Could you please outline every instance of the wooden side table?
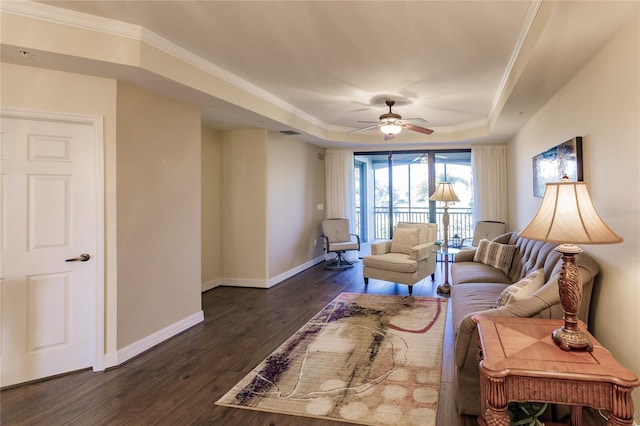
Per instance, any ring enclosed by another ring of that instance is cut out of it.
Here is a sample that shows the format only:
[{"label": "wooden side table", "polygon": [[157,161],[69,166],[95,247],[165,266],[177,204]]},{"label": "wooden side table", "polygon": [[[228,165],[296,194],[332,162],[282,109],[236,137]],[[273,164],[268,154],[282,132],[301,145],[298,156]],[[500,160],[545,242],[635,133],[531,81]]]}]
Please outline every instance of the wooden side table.
[{"label": "wooden side table", "polygon": [[[480,354],[479,359],[481,395],[481,415],[477,421],[482,425],[509,425],[507,402],[544,402],[571,405],[571,425],[578,426],[582,424],[582,405],[610,411],[608,425],[632,425],[634,412],[631,391],[640,385],[640,380],[634,372],[621,366],[613,357],[591,334],[586,332],[594,345],[593,352],[563,351],[552,341],[551,332],[563,324],[563,320],[491,317],[478,315],[473,318],[478,324]],[[580,330],[586,330],[585,324],[580,322]]]}]

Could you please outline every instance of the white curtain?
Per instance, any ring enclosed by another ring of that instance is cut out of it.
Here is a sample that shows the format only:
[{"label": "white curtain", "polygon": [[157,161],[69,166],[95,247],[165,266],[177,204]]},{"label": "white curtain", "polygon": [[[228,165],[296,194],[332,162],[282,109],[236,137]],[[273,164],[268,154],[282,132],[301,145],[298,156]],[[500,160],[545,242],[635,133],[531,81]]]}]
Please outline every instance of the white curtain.
[{"label": "white curtain", "polygon": [[354,197],[354,167],[353,152],[345,150],[333,149],[327,149],[325,156],[325,170],[326,186],[325,190],[326,206],[326,218],[346,218],[353,222],[353,218],[355,214]]},{"label": "white curtain", "polygon": [[508,212],[507,193],[508,189],[507,182],[507,170],[506,145],[482,145],[478,146],[472,146],[471,154],[472,170],[474,186],[474,221],[486,220],[501,221],[507,223],[508,217]]},{"label": "white curtain", "polygon": [[[353,152],[349,150],[333,149],[327,149],[325,153],[325,194],[326,204],[325,206],[326,218],[344,218],[349,219],[350,227],[350,232],[357,234],[355,227],[354,176],[354,163]],[[347,259],[352,260],[357,259],[357,253],[349,252],[346,255]]]}]

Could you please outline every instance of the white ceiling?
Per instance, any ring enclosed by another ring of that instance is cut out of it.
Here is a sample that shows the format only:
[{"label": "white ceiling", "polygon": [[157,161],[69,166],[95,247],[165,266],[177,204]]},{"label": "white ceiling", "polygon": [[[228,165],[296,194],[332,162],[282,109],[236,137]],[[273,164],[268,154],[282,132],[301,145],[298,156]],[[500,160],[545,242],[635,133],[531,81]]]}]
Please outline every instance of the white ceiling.
[{"label": "white ceiling", "polygon": [[[178,45],[232,75],[244,89],[326,130],[330,140],[307,134],[302,137],[319,145],[371,147],[384,143],[381,132],[373,130],[350,136],[345,132],[367,126],[358,121],[374,121],[385,111],[384,100],[390,97],[398,102],[394,110],[405,118],[422,118],[428,121],[414,123],[436,130],[431,137],[405,130],[392,142],[400,146],[452,143],[505,142],[638,11],[638,1],[388,1],[71,1],[55,0],[41,3],[138,25]],[[221,129],[264,127],[274,130],[299,130],[287,123],[275,121],[201,93],[132,71],[118,76],[181,99],[187,99],[202,106],[205,125]],[[108,75],[108,69],[86,69],[87,63],[43,54],[39,66]],[[17,63],[22,59],[11,50],[3,49],[3,60]]]}]

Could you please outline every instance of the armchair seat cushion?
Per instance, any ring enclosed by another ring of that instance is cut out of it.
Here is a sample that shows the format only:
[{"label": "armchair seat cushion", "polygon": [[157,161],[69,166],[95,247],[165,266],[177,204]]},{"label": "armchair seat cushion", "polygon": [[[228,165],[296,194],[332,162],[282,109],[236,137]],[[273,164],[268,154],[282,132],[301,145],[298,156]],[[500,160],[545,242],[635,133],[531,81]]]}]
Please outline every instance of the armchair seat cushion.
[{"label": "armchair seat cushion", "polygon": [[334,252],[340,251],[359,250],[359,246],[358,242],[352,241],[348,241],[344,242],[330,242],[329,245],[329,251]]},{"label": "armchair seat cushion", "polygon": [[418,269],[418,261],[410,259],[409,255],[401,253],[385,253],[387,254],[364,256],[363,261],[364,266],[365,266],[388,271],[404,273],[415,273]]}]

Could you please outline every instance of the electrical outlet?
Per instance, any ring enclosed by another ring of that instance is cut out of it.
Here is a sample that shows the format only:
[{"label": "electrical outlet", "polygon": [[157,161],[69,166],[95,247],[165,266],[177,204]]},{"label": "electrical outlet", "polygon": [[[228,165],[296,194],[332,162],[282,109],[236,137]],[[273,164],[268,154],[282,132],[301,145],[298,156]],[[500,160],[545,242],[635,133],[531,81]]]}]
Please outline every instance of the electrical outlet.
[{"label": "electrical outlet", "polygon": [[314,239],[314,246],[317,246],[317,239]]}]

